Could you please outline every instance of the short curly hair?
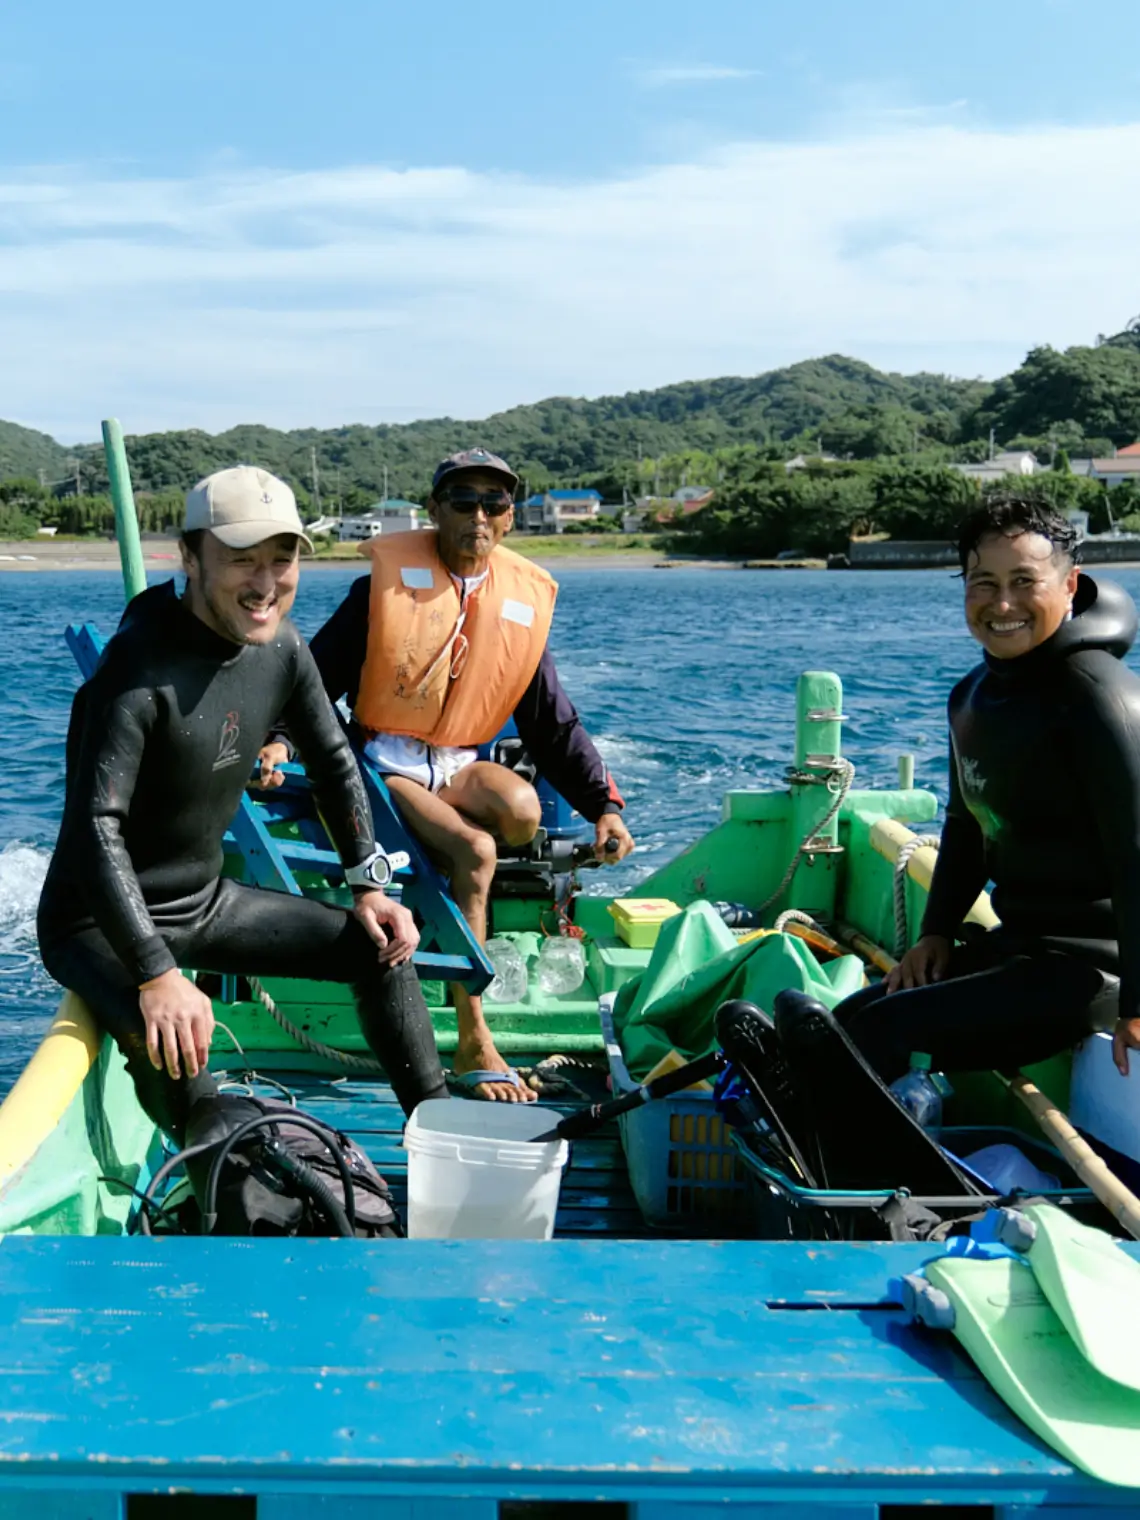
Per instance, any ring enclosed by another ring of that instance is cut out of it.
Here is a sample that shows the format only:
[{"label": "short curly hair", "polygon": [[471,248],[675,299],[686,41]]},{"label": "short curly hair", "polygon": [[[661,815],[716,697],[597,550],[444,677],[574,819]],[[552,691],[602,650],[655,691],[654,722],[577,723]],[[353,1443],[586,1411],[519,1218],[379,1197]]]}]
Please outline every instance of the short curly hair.
[{"label": "short curly hair", "polygon": [[1002,534],[1013,537],[1026,533],[1038,534],[1050,542],[1056,555],[1061,555],[1071,566],[1080,562],[1080,533],[1071,521],[1047,503],[1026,495],[1003,493],[989,496],[983,504],[968,514],[959,525],[957,551],[962,573],[967,571],[970,554],[976,553],[982,539],[993,534]]}]

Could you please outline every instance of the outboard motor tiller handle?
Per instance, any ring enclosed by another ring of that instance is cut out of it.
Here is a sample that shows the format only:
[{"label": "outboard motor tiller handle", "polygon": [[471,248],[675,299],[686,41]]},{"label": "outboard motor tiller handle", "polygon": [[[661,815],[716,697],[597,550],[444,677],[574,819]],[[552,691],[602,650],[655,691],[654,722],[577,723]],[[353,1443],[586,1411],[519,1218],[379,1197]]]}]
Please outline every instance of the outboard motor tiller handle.
[{"label": "outboard motor tiller handle", "polygon": [[[573,869],[592,868],[600,867],[604,862],[598,859],[595,853],[595,845],[587,843],[583,843],[574,847],[570,856],[570,862]],[[604,851],[607,856],[615,856],[620,849],[620,840],[612,838],[606,840]]]}]

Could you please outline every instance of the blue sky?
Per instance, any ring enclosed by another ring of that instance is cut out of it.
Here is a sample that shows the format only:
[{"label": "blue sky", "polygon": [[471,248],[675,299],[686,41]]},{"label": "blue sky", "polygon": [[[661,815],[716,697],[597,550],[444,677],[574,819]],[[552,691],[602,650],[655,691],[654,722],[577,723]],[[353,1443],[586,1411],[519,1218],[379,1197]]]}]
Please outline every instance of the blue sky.
[{"label": "blue sky", "polygon": [[887,367],[992,375],[1010,368],[1033,342],[1084,342],[1140,312],[1140,57],[1134,0],[845,0],[608,0],[569,5],[327,2],[197,0],[193,6],[8,2],[0,16],[0,414],[70,439],[94,437],[99,417],[116,408],[130,430],[259,421],[282,426],[390,421],[447,413],[468,417],[551,394],[599,394],[724,373],[748,373],[837,349]]}]

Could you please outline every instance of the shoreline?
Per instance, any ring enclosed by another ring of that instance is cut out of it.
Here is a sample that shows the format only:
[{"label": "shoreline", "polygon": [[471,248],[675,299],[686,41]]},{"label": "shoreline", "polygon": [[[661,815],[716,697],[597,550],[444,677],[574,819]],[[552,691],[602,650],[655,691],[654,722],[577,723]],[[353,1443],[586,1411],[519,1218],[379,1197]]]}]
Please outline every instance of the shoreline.
[{"label": "shoreline", "polygon": [[[616,573],[633,570],[799,571],[827,569],[823,559],[783,561],[748,559],[709,559],[693,556],[669,556],[654,550],[599,547],[567,552],[545,552],[538,546],[525,556],[555,575],[591,569]],[[120,572],[118,544],[106,539],[64,541],[38,539],[0,542],[0,573],[73,572]],[[178,572],[181,566],[175,538],[145,536],[142,542],[144,566],[148,573]],[[302,570],[355,569],[366,574],[368,561],[355,553],[302,559]],[[886,570],[947,570],[946,566],[896,566],[855,566],[850,568],[877,573]],[[1094,565],[1097,570],[1139,569],[1140,559]]]},{"label": "shoreline", "polygon": [[[0,572],[34,573],[47,571],[118,572],[120,568],[118,545],[112,539],[66,540],[48,539],[0,541]],[[619,572],[624,570],[669,569],[733,570],[768,568],[768,562],[742,560],[712,560],[695,557],[667,556],[652,550],[597,547],[577,551],[545,553],[539,545],[524,556],[556,575],[563,570],[595,569]],[[142,538],[144,565],[147,572],[179,571],[180,561],[176,539],[164,537]],[[369,564],[363,556],[353,553],[302,558],[302,570],[356,569],[365,574]],[[771,567],[781,569],[801,568],[801,562],[771,562]],[[812,561],[809,568],[824,568],[824,561]]]}]

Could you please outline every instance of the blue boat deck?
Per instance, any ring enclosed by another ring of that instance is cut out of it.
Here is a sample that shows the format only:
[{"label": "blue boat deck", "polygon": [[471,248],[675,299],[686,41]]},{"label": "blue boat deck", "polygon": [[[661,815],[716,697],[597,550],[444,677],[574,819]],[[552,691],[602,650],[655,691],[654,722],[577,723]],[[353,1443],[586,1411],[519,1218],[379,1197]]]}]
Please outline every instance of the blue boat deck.
[{"label": "blue boat deck", "polygon": [[[806,1504],[833,1520],[872,1520],[893,1505],[958,1504],[1013,1520],[1040,1506],[1062,1518],[1137,1512],[1136,1492],[1112,1489],[1077,1474],[1007,1412],[951,1338],[914,1329],[887,1296],[888,1279],[922,1263],[922,1246],[578,1240],[521,1242],[156,1239],[9,1236],[0,1242],[0,1512],[6,1520],[138,1520],[125,1495],[252,1495],[247,1520],[518,1520],[517,1502],[610,1503],[597,1520],[788,1520]],[[187,1520],[176,1505],[144,1513]]]}]

